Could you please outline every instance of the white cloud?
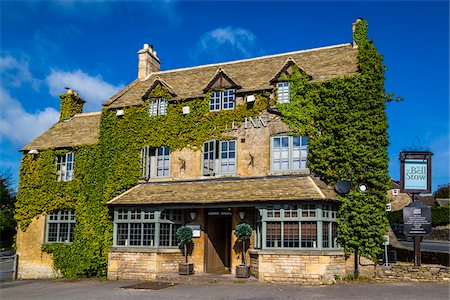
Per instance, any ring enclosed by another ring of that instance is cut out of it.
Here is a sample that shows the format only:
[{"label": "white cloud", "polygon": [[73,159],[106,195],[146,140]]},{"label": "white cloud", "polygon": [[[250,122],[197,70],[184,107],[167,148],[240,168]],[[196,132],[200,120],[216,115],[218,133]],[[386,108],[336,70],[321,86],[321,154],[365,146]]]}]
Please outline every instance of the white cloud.
[{"label": "white cloud", "polygon": [[0,143],[7,139],[14,144],[21,146],[25,145],[48,129],[51,125],[58,121],[59,116],[59,112],[52,108],[46,108],[41,111],[37,111],[34,113],[30,113],[24,110],[24,109],[18,100],[13,98],[1,85],[0,88],[0,107],[3,107],[0,111]]},{"label": "white cloud", "polygon": [[60,94],[65,93],[65,87],[70,87],[80,95],[80,97],[87,101],[84,108],[85,111],[97,111],[101,109],[101,103],[105,101],[125,86],[123,85],[118,85],[116,86],[104,81],[100,75],[94,76],[89,75],[80,70],[69,72],[60,71],[52,69],[50,75],[47,76],[46,81],[49,87],[49,93],[54,96],[58,96]]},{"label": "white cloud", "polygon": [[21,86],[25,83],[30,83],[34,90],[38,90],[41,82],[37,79],[33,77],[29,69],[29,65],[27,60],[21,59],[20,61],[10,55],[0,57],[0,69],[2,84],[10,87],[17,88]]},{"label": "white cloud", "polygon": [[230,27],[217,28],[204,34],[196,44],[190,53],[193,60],[197,62],[200,57],[210,57],[217,61],[226,58],[246,58],[254,56],[257,51],[256,44],[257,38],[251,31],[241,28]]}]

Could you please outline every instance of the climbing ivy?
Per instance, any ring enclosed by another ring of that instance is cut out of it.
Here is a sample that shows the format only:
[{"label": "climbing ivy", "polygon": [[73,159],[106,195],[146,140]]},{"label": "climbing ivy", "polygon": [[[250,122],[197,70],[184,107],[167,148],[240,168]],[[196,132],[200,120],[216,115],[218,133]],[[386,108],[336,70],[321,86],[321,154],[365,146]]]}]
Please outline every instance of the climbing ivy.
[{"label": "climbing ivy", "polygon": [[[209,112],[209,95],[203,99],[194,99],[186,101],[171,101],[168,107],[166,116],[149,116],[149,102],[139,106],[126,108],[124,116],[119,118],[114,110],[103,110],[101,115],[100,136],[98,145],[81,146],[68,150],[55,150],[51,149],[40,151],[38,156],[24,155],[22,159],[16,214],[15,218],[24,231],[34,218],[40,216],[45,212],[70,209],[76,212],[76,222],[73,244],[54,243],[43,245],[42,250],[53,254],[54,266],[64,277],[105,276],[107,267],[107,251],[112,245],[112,222],[106,202],[135,185],[140,178],[140,149],[146,145],[153,147],[167,146],[174,150],[188,147],[196,149],[200,148],[205,141],[212,138],[227,139],[226,133],[230,132],[233,121],[237,127],[246,117],[257,115],[267,107],[267,98],[257,94],[255,103],[238,105],[234,110]],[[57,182],[55,160],[56,156],[65,154],[70,151],[75,153],[74,180],[66,182]],[[158,85],[149,97],[171,97],[165,87]],[[182,106],[190,106],[191,113],[187,115],[182,114]]]},{"label": "climbing ivy", "polygon": [[59,121],[67,120],[68,119],[74,115],[78,113],[82,113],[83,105],[85,101],[78,97],[78,95],[72,94],[64,94],[60,95],[60,117]]},{"label": "climbing ivy", "polygon": [[[291,102],[277,105],[284,121],[299,134],[309,135],[309,148],[308,165],[312,172],[333,186],[338,180],[351,180],[354,185],[353,189],[346,196],[338,196],[342,202],[339,212],[339,220],[338,235],[340,244],[348,254],[356,250],[361,255],[374,259],[381,252],[382,239],[388,224],[385,213],[386,191],[389,187],[387,145],[388,147],[387,122],[385,111],[384,69],[382,58],[371,41],[367,41],[367,21],[357,21],[354,38],[358,46],[358,66],[360,74],[343,78],[339,77],[323,82],[310,82],[308,76],[295,68],[287,80],[291,83]],[[359,184],[365,184],[368,188],[367,194],[358,191]]]}]

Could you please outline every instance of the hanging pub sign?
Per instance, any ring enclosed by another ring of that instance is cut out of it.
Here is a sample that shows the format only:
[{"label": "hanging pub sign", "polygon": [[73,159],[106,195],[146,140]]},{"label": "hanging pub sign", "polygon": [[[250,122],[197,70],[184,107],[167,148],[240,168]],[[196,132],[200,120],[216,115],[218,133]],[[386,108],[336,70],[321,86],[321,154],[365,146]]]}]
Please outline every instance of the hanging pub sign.
[{"label": "hanging pub sign", "polygon": [[432,223],[431,214],[431,209],[421,201],[414,201],[407,206],[403,208],[403,214],[404,232],[405,236],[427,236],[431,234]]},{"label": "hanging pub sign", "polygon": [[402,151],[400,154],[400,192],[405,193],[416,193],[431,192],[431,182],[432,152],[426,151]]}]

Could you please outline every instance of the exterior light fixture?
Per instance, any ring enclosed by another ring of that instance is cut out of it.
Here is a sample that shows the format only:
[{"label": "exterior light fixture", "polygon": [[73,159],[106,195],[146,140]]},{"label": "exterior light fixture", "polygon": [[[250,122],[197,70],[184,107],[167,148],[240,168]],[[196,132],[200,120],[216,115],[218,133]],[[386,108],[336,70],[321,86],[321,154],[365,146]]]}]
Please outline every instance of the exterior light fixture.
[{"label": "exterior light fixture", "polygon": [[242,221],[245,217],[245,211],[239,211],[239,216]]},{"label": "exterior light fixture", "polygon": [[359,191],[363,193],[367,192],[367,186],[365,184],[361,184],[359,187]]},{"label": "exterior light fixture", "polygon": [[193,212],[190,212],[190,217],[192,221],[196,219],[197,213],[195,211],[191,211]]},{"label": "exterior light fixture", "polygon": [[32,154],[35,155],[39,154],[39,151],[35,149],[31,149],[33,150],[28,151],[28,154]]},{"label": "exterior light fixture", "polygon": [[190,113],[190,107],[188,106],[184,106],[182,109],[182,113],[185,115]]},{"label": "exterior light fixture", "polygon": [[117,110],[116,115],[116,116],[120,117],[124,116],[124,110],[120,109],[121,110]]}]

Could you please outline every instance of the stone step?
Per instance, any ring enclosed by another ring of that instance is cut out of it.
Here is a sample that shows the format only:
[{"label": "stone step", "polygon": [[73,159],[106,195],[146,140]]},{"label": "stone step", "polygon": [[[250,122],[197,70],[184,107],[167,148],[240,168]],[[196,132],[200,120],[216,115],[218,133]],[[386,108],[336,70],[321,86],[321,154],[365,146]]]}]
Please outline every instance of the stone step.
[{"label": "stone step", "polygon": [[180,275],[176,273],[167,274],[167,273],[156,274],[155,281],[163,282],[186,283],[198,283],[202,284],[207,283],[257,283],[258,279],[251,277],[247,279],[245,278],[237,278],[232,274],[210,274],[206,273],[187,275]]}]

